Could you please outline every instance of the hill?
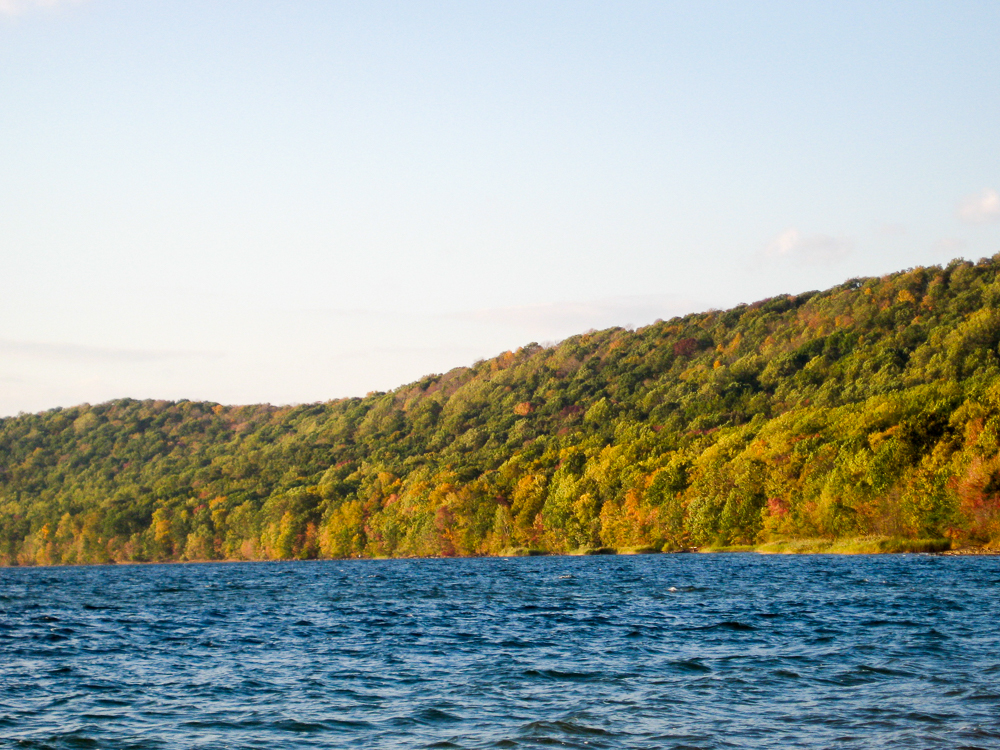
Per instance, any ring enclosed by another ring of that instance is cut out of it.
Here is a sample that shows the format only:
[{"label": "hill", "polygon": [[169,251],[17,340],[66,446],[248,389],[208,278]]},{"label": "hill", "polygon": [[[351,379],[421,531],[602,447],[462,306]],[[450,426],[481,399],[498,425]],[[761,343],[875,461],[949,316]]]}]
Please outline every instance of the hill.
[{"label": "hill", "polygon": [[680,548],[861,537],[987,543],[1000,535],[1000,256],[846,282],[826,291],[776,297],[747,305],[662,321],[634,331],[617,328],[574,336],[553,347],[529,346],[385,393],[296,407],[226,406],[210,403],[122,400],[0,419],[0,563],[37,564],[129,561],[498,554],[516,548],[564,552],[587,548]]}]

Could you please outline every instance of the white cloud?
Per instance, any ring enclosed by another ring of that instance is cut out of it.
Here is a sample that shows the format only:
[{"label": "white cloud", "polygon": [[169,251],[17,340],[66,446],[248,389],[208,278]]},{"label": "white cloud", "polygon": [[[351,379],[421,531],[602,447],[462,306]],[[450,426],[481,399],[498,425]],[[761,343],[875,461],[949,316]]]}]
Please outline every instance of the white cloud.
[{"label": "white cloud", "polygon": [[968,197],[959,205],[957,212],[958,217],[964,221],[977,224],[1000,220],[1000,193],[993,189],[985,189],[979,193]]},{"label": "white cloud", "polygon": [[802,264],[828,264],[841,260],[852,252],[855,243],[849,240],[822,235],[803,235],[797,228],[788,228],[772,240],[765,249],[763,255],[770,259],[790,259]]},{"label": "white cloud", "polygon": [[19,15],[29,10],[36,8],[51,8],[62,5],[76,4],[84,1],[82,0],[0,0],[0,14],[4,15],[13,16]]}]

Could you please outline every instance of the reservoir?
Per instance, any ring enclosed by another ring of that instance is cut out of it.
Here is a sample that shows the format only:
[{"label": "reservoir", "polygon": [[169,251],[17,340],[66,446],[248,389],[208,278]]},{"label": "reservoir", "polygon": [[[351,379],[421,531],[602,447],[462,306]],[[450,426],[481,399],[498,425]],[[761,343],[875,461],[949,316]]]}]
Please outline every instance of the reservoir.
[{"label": "reservoir", "polygon": [[1000,557],[702,555],[293,562],[0,569],[0,746],[24,748],[687,748],[1000,748]]}]

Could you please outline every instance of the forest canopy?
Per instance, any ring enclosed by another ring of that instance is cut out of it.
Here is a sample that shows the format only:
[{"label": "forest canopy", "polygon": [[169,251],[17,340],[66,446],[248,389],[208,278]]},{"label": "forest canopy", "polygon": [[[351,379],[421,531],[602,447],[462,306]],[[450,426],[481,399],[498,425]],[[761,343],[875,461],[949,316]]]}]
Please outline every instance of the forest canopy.
[{"label": "forest canopy", "polygon": [[812,538],[875,536],[982,544],[1000,539],[1000,256],[845,282],[825,291],[783,296],[654,323],[634,331],[618,328],[581,334],[547,347],[534,344],[385,393],[293,407],[125,400],[0,419],[0,564],[15,565],[187,560],[490,555],[525,549],[560,553],[590,548],[667,550]]}]

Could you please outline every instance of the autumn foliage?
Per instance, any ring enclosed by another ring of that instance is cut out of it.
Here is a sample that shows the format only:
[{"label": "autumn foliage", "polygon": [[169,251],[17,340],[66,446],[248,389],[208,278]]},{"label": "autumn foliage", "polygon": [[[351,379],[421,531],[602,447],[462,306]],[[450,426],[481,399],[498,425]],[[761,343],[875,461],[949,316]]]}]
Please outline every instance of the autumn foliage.
[{"label": "autumn foliage", "polygon": [[834,288],[677,318],[633,331],[618,328],[575,336],[549,348],[535,344],[386,393],[296,407],[122,400],[0,420],[0,563],[33,564],[133,561],[499,554],[517,548],[566,552],[588,547],[676,549],[690,546],[874,535],[984,543],[1000,539],[1000,262],[999,258],[914,269],[881,278],[854,279]]}]

